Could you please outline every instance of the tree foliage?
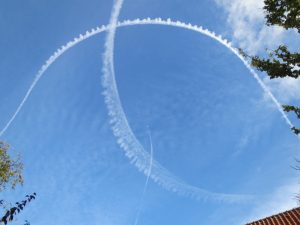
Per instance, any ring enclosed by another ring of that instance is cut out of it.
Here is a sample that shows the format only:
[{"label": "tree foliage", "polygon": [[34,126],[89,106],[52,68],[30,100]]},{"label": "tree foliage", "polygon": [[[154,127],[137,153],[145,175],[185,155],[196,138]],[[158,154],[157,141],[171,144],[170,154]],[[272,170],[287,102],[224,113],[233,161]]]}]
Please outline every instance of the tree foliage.
[{"label": "tree foliage", "polygon": [[271,79],[276,78],[290,77],[294,78],[298,78],[300,75],[300,53],[293,52],[293,53],[290,52],[285,45],[280,45],[277,49],[269,53],[269,58],[267,59],[262,59],[256,56],[252,58],[252,66],[256,67],[259,71],[264,71],[268,74]]},{"label": "tree foliage", "polygon": [[278,25],[286,29],[293,28],[297,29],[299,33],[300,31],[300,0],[266,0],[264,1],[265,5],[264,8],[266,15],[266,20],[267,20],[266,24],[269,25]]},{"label": "tree foliage", "polygon": [[[15,188],[17,184],[23,184],[23,176],[22,178],[23,165],[18,157],[14,160],[9,154],[10,146],[0,141],[0,192],[8,187]],[[36,192],[31,195],[26,195],[26,199],[20,202],[16,202],[14,207],[7,207],[3,200],[0,200],[0,205],[4,210],[2,218],[0,216],[0,223],[5,225],[9,222],[13,221],[16,215],[21,212],[28,203],[36,197]],[[30,223],[26,220],[24,225],[30,225]]]},{"label": "tree foliage", "polygon": [[23,179],[22,175],[23,165],[21,162],[19,157],[15,159],[12,159],[8,152],[10,148],[9,145],[5,144],[5,143],[0,141],[0,191],[2,191],[8,186],[15,188],[17,184],[23,184]]},{"label": "tree foliage", "polygon": [[[300,74],[300,52],[291,52],[286,45],[280,45],[276,50],[270,51],[267,58],[263,58],[256,56],[251,57],[251,64],[259,70],[267,73],[270,79],[277,78],[291,77],[292,78],[299,78]],[[269,26],[277,25],[282,27],[286,29],[294,29],[300,34],[300,0],[264,0],[265,5],[264,9],[266,16],[266,24]],[[297,116],[300,120],[299,113],[299,108],[294,106],[287,105],[283,105],[284,111],[289,112],[293,111]],[[296,135],[300,135],[300,129],[292,126],[292,130]]]}]

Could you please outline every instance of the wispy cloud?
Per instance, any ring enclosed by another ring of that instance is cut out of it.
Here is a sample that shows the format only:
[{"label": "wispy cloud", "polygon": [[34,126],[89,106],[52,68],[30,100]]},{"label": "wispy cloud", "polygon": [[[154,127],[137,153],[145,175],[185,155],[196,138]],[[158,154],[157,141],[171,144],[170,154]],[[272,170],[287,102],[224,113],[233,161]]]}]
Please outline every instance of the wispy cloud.
[{"label": "wispy cloud", "polygon": [[256,53],[267,48],[272,48],[282,42],[285,34],[284,30],[280,27],[276,26],[269,27],[265,25],[264,14],[263,8],[264,4],[263,0],[242,0],[244,1],[236,0],[215,0],[218,5],[222,6],[228,15],[227,20],[228,24],[231,29],[234,40],[239,46],[247,51],[252,54]]},{"label": "wispy cloud", "polygon": [[[287,43],[293,48],[295,47],[293,43],[296,35],[296,31],[287,31],[278,26],[265,26],[265,13],[263,9],[264,4],[264,0],[215,0],[216,3],[224,9],[227,14],[227,24],[229,27],[235,44],[251,54],[261,54],[265,53],[265,49],[276,49],[280,44]],[[300,95],[300,79],[296,80],[291,78],[277,79],[270,80],[268,76],[262,80],[270,89],[278,99],[284,103],[287,103],[296,99],[299,99]]]},{"label": "wispy cloud", "polygon": [[300,97],[300,79],[289,78],[279,79],[274,79],[270,80],[267,76],[264,80],[265,83],[270,87],[272,91],[278,98],[282,102],[286,104],[292,101],[298,100]]}]

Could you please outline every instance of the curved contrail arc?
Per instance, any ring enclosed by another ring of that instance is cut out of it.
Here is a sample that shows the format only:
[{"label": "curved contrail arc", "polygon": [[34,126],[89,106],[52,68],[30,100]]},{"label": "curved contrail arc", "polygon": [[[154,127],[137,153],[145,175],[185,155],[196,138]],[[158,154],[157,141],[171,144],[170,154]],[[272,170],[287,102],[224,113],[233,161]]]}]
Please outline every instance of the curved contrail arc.
[{"label": "curved contrail arc", "polygon": [[[108,110],[110,115],[112,114],[111,110],[113,110],[110,106],[110,105],[115,104],[119,105],[122,108],[115,79],[114,61],[114,42],[117,25],[118,19],[124,0],[115,0],[113,7],[109,24],[107,27],[107,34],[104,46],[103,63],[103,73],[102,84],[105,91],[103,93]],[[111,92],[111,95],[106,94]]]},{"label": "curved contrail arc", "polygon": [[[106,98],[106,103],[109,110],[110,121],[115,135],[121,148],[124,150],[126,155],[136,167],[147,175],[148,168],[148,164],[150,157],[149,153],[142,146],[133,133],[128,123],[124,112],[120,103],[119,96],[114,96],[118,93],[115,85],[109,86],[110,82],[114,81],[114,77],[109,77],[108,79],[104,79],[105,89],[104,94]],[[153,158],[152,171],[150,177],[157,183],[166,189],[175,192],[180,195],[192,197],[198,199],[209,199],[217,201],[236,202],[244,202],[253,199],[253,196],[243,195],[227,194],[211,192],[188,184],[178,178],[172,174],[155,160]],[[261,87],[268,95],[277,107],[278,110],[282,115],[288,125],[292,127],[293,125],[284,112],[281,107],[281,105],[245,59],[241,56],[236,48],[232,47],[231,43],[212,32],[199,26],[195,26],[178,21],[166,20],[160,18],[152,19],[148,18],[144,19],[128,20],[117,23],[116,27],[121,27],[137,25],[160,25],[171,26],[191,30],[205,35],[214,39],[226,47],[237,56],[250,71],[253,76]],[[0,137],[7,130],[24,105],[37,83],[51,65],[65,52],[79,43],[97,34],[107,31],[110,27],[108,26],[102,26],[80,35],[76,38],[60,48],[48,59],[38,72],[34,80],[17,109],[7,124],[0,132]]]}]

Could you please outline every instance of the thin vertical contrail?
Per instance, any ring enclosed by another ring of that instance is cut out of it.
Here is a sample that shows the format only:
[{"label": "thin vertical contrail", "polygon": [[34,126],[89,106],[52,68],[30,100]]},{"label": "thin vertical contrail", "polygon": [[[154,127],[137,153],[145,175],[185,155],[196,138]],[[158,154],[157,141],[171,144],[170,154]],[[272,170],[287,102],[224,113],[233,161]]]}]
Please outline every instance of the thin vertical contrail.
[{"label": "thin vertical contrail", "polygon": [[107,34],[105,41],[104,48],[105,48],[103,56],[103,70],[104,76],[103,80],[110,76],[111,73],[114,78],[114,64],[113,60],[114,56],[114,42],[117,25],[118,19],[124,0],[115,0],[112,11],[109,23],[108,25]]},{"label": "thin vertical contrail", "polygon": [[148,133],[150,144],[150,158],[149,165],[148,169],[146,173],[147,173],[146,182],[145,182],[140,203],[137,214],[134,225],[137,225],[139,220],[140,215],[143,202],[146,191],[148,186],[149,180],[151,174],[153,162],[153,145],[152,138],[150,130]]},{"label": "thin vertical contrail", "polygon": [[[126,155],[136,167],[147,175],[148,162],[152,158],[136,138],[129,125],[120,101],[114,75],[104,77],[103,82],[105,99],[108,109],[113,131],[118,140],[120,147],[124,150]],[[152,170],[150,176],[154,181],[166,189],[174,192],[180,195],[192,197],[198,199],[209,199],[217,201],[240,202],[251,200],[252,196],[230,194],[216,193],[205,190],[188,184],[172,174],[165,168],[153,159]],[[188,24],[179,21],[163,20],[160,18],[153,19],[147,18],[147,19],[126,20],[126,21],[117,23],[116,27],[120,27],[138,25],[158,25],[171,26],[191,30],[207,36],[217,41],[227,48],[237,56],[250,71],[253,76],[264,91],[274,103],[288,125],[291,127],[293,126],[291,122],[283,111],[279,102],[274,96],[249,64],[229,42],[221,37],[210,31],[201,27]],[[36,85],[40,79],[51,65],[65,52],[79,43],[95,35],[109,30],[110,26],[106,26],[98,27],[81,35],[60,48],[52,55],[40,69],[22,101],[9,121],[0,133],[0,137],[6,131],[22,108]]]}]

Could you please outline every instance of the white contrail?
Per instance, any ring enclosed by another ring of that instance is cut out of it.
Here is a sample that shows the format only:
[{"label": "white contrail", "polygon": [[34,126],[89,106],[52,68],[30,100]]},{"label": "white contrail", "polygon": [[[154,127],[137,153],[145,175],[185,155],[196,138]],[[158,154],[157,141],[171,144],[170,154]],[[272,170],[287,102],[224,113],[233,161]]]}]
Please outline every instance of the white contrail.
[{"label": "white contrail", "polygon": [[[108,26],[106,39],[105,40],[104,48],[105,48],[103,56],[103,85],[106,90],[106,80],[110,79],[110,77],[114,78],[115,77],[114,64],[114,42],[117,25],[118,19],[124,0],[114,0],[115,2],[113,6],[113,7],[110,19]],[[116,84],[114,80],[113,80],[111,84]]]},{"label": "white contrail", "polygon": [[[107,105],[113,132],[117,139],[118,143],[125,151],[126,155],[137,168],[145,173],[147,170],[147,163],[150,157],[136,137],[130,127],[120,101],[114,75],[112,72],[110,76],[106,76],[103,83],[105,99]],[[154,161],[151,176],[152,179],[167,189],[175,192],[181,195],[185,195],[204,199],[208,198],[216,200],[233,201],[241,201],[247,199],[247,196],[232,195],[228,195],[221,193],[213,193],[187,184],[176,177],[160,165],[158,162]],[[203,27],[194,26],[180,22],[176,22],[169,20],[163,20],[159,18],[154,20],[148,19],[142,19],[144,20],[137,19],[133,21],[127,21],[118,24],[119,26],[126,25],[132,25],[153,24],[175,26],[199,32],[216,40],[231,50],[245,65],[247,67],[263,89],[269,95],[276,105],[277,107],[284,117],[289,126],[293,126],[281,108],[280,104],[277,100],[246,61],[239,53],[237,49],[233,48],[229,42],[214,34],[214,33],[202,28]]]},{"label": "white contrail", "polygon": [[91,31],[87,31],[85,35],[80,34],[79,37],[74,38],[74,40],[69,42],[65,45],[62,46],[55,51],[48,59],[45,63],[40,69],[36,75],[34,79],[26,93],[21,102],[12,116],[4,127],[0,132],[0,137],[4,134],[21,110],[36,85],[40,79],[51,65],[65,52],[80,42],[98,33],[100,33],[107,30],[107,27],[103,26],[101,28],[97,27],[97,29],[92,29]]},{"label": "white contrail", "polygon": [[149,134],[150,146],[150,160],[148,168],[146,182],[145,182],[140,203],[134,225],[137,225],[138,223],[141,211],[141,209],[143,201],[148,185],[151,173],[153,162],[153,146],[151,133],[149,130],[148,136]]},{"label": "white contrail", "polygon": [[[211,37],[227,47],[241,60],[250,71],[255,78],[263,89],[268,95],[275,104],[285,120],[290,127],[293,127],[293,125],[286,115],[282,109],[280,104],[276,98],[273,95],[251,67],[247,61],[239,54],[238,50],[232,47],[230,43],[220,37],[215,35],[207,30],[205,30],[200,27],[194,26],[177,21],[176,22],[167,20],[163,20],[159,18],[153,19],[149,18],[145,19],[127,20],[123,22],[118,22],[117,27],[129,26],[136,25],[155,25],[153,24],[162,25],[166,25],[184,28],[196,31]],[[81,34],[73,40],[62,46],[52,55],[49,58],[46,62],[41,68],[36,75],[34,80],[22,100],[15,112],[0,132],[0,137],[4,134],[16,117],[24,105],[38,81],[56,59],[60,57],[63,53],[79,43],[80,42],[93,36],[108,30],[108,26],[102,26],[87,32],[83,35]]]},{"label": "white contrail", "polygon": [[[120,102],[118,92],[115,85],[109,85],[116,80],[114,77],[106,77],[103,81],[105,88],[105,93],[106,102],[109,112],[114,133],[118,140],[119,144],[125,152],[127,156],[136,167],[147,175],[148,164],[150,156],[148,152],[146,152],[133,133],[128,123]],[[181,195],[193,197],[197,199],[207,199],[230,202],[241,202],[251,200],[251,196],[228,194],[210,192],[191,185],[187,184],[175,176],[153,159],[152,171],[150,177],[156,182],[166,189],[177,193]],[[238,50],[232,46],[228,41],[208,30],[201,27],[195,26],[178,21],[166,20],[159,18],[153,19],[147,18],[147,19],[126,20],[126,21],[117,23],[117,27],[121,27],[135,25],[161,25],[172,26],[190,30],[206,35],[214,39],[226,47],[237,56],[250,71],[264,91],[268,94],[287,123],[291,128],[293,125],[284,112],[281,107],[281,105],[245,59],[240,55]],[[51,64],[55,62],[59,56],[60,56],[69,49],[86,39],[95,35],[108,30],[110,26],[102,26],[85,33],[57,50],[46,62],[39,71],[18,108],[5,127],[1,131],[0,136],[5,132],[20,111],[35,86],[39,80],[44,74]]]},{"label": "white contrail", "polygon": [[[147,151],[145,151],[143,147],[134,134],[128,122],[120,100],[116,83],[112,59],[109,60],[109,56],[111,52],[107,51],[105,55],[103,74],[103,83],[105,101],[110,119],[111,127],[119,145],[124,149],[126,155],[137,168],[146,174],[147,170],[147,163],[150,157]],[[217,200],[236,201],[240,201],[247,197],[243,196],[235,195],[228,195],[220,193],[212,193],[205,190],[194,187],[195,186],[188,185],[173,175],[159,164],[158,162],[154,161],[153,164],[153,173],[151,174],[151,178],[164,187],[169,190],[171,190],[181,195],[185,195],[192,196],[196,198],[211,198]],[[159,19],[152,21],[153,24],[163,24],[172,25],[171,20],[163,21]],[[141,20],[138,19],[134,21],[137,24],[143,24]],[[123,25],[129,25],[131,24],[125,21]],[[146,23],[147,23],[147,20],[142,20]],[[178,24],[175,21],[174,24]],[[188,24],[187,27],[191,27]],[[210,34],[212,33],[208,32],[206,33]]]},{"label": "white contrail", "polygon": [[[64,52],[78,43],[91,36],[87,35],[94,35],[95,30],[93,29],[91,33],[87,31],[86,35],[80,34],[78,38],[74,38],[74,41],[68,42],[66,46],[63,46],[56,51],[46,62],[38,72],[34,80],[31,85],[17,109],[13,115],[4,127],[0,132],[0,137],[2,136],[16,117],[27,100],[32,91],[36,84],[44,73],[53,62]],[[105,30],[108,32],[106,39],[105,45],[106,51],[103,58],[104,65],[113,65],[113,58],[114,40],[116,28],[117,23],[119,14],[121,10],[122,6],[124,0],[115,0],[117,1],[114,3],[109,25],[110,26],[106,26],[104,30],[100,28],[97,28],[97,34]],[[114,72],[113,66],[112,68],[113,74]]]}]

